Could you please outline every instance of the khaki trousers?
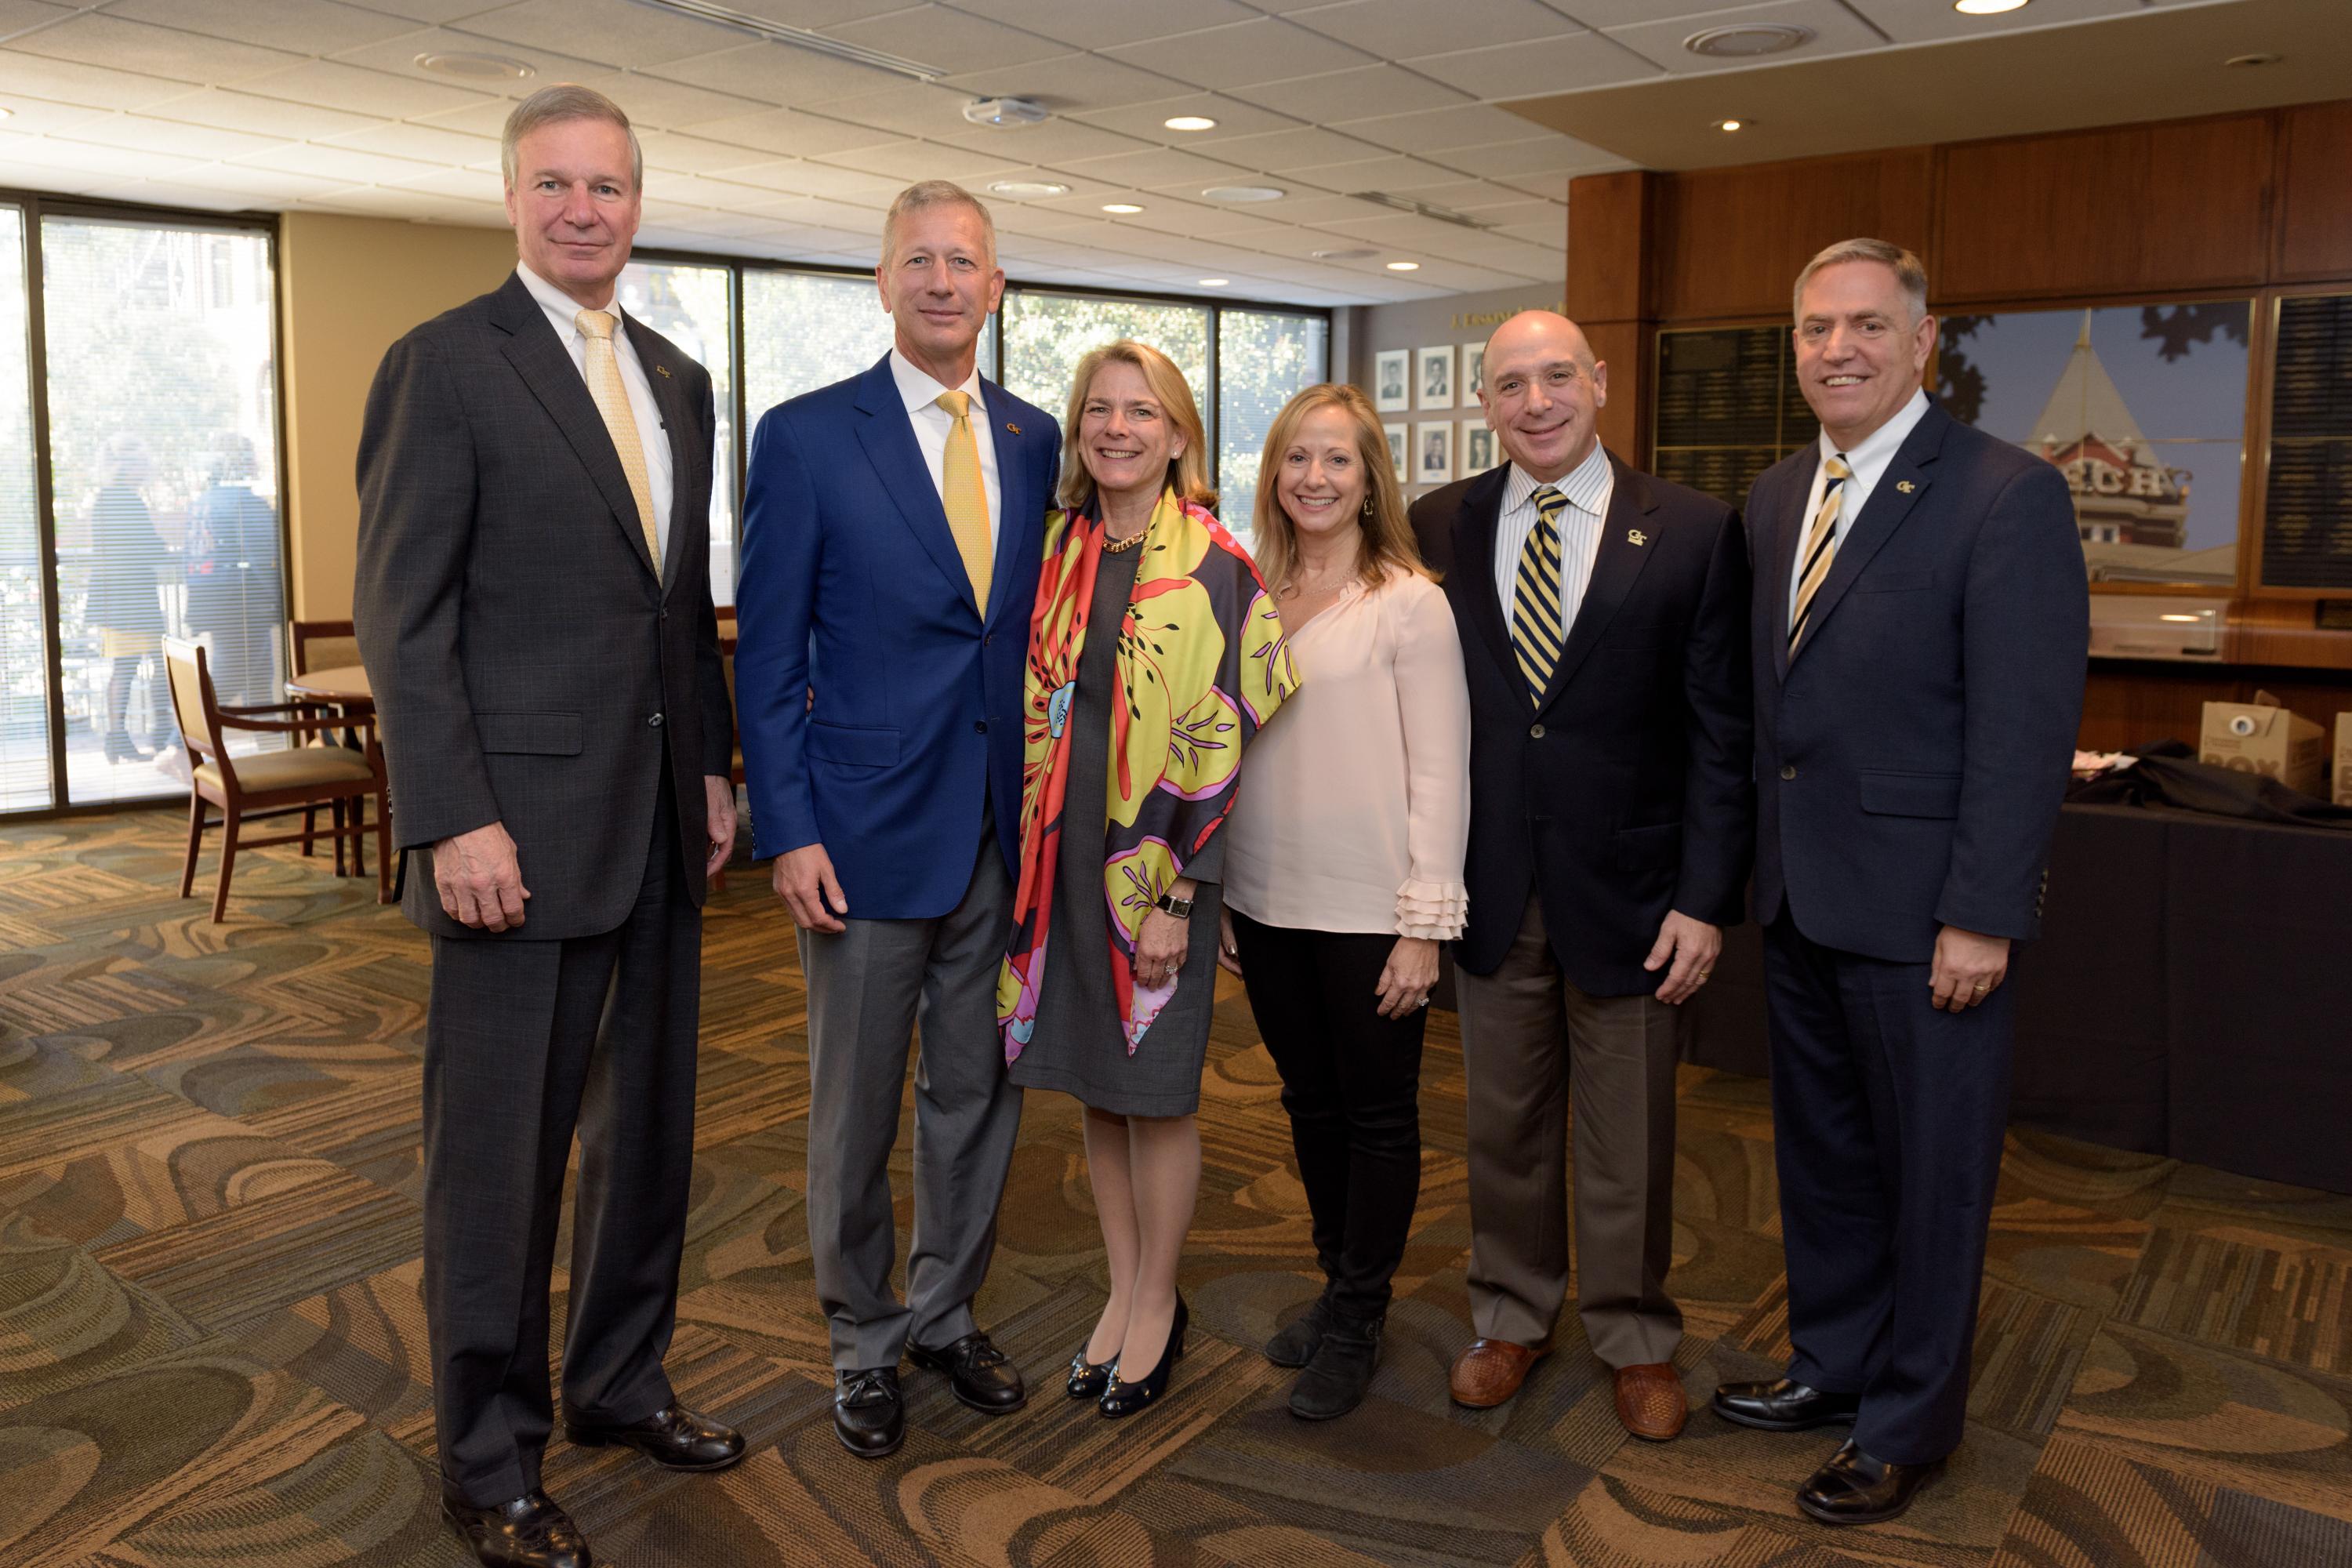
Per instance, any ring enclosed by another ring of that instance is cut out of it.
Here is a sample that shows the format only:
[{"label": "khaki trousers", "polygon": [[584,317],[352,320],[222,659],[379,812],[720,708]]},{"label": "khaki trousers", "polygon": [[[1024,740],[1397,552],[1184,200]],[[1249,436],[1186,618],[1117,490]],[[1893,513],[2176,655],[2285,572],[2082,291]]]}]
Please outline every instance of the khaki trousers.
[{"label": "khaki trousers", "polygon": [[1467,1284],[1478,1336],[1548,1348],[1570,1279],[1566,1144],[1573,1109],[1576,1268],[1580,1312],[1594,1353],[1612,1367],[1671,1361],[1681,1336],[1681,1314],[1664,1286],[1671,1261],[1676,1044],[1674,1011],[1650,995],[1592,997],[1566,980],[1550,951],[1538,900],[1530,896],[1515,942],[1493,974],[1456,973],[1465,1066],[1473,1249]]}]

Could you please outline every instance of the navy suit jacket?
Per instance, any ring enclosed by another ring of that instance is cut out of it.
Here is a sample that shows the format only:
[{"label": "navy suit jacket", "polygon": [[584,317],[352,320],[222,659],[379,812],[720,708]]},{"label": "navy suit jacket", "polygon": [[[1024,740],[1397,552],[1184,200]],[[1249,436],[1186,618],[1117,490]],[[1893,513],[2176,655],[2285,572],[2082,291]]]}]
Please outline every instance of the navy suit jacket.
[{"label": "navy suit jacket", "polygon": [[1746,506],[1753,556],[1759,845],[1754,895],[1759,921],[1770,923],[1787,905],[1802,934],[1822,945],[1890,962],[1928,963],[1942,925],[2023,941],[2038,934],[2047,854],[2078,731],[2089,645],[2086,577],[2070,495],[2056,467],[1930,408],[1899,448],[1839,546],[1792,662],[1786,640],[1790,585],[1819,449],[1811,444],[1759,476]]},{"label": "navy suit jacket", "polygon": [[988,383],[982,394],[998,466],[1000,524],[988,605],[978,605],[886,357],[864,374],[779,405],[760,419],[750,454],[738,603],[737,703],[757,857],[824,844],[856,918],[921,920],[952,910],[971,881],[974,837],[991,823],[1008,868],[1017,876],[1024,656],[1061,443],[1055,419]]},{"label": "navy suit jacket", "polygon": [[1546,930],[1563,973],[1588,994],[1622,996],[1655,991],[1664,975],[1642,969],[1669,908],[1718,926],[1739,923],[1752,845],[1747,610],[1749,597],[1745,542],[1738,514],[1718,500],[1615,463],[1614,487],[1591,577],[1546,693],[1531,698],[1510,649],[1508,619],[1494,582],[1496,535],[1508,465],[1421,498],[1411,516],[1425,561],[1441,574],[1462,642],[1473,716],[1467,926],[1454,956],[1472,974],[1495,971],[1518,931],[1530,889],[1539,892]]}]

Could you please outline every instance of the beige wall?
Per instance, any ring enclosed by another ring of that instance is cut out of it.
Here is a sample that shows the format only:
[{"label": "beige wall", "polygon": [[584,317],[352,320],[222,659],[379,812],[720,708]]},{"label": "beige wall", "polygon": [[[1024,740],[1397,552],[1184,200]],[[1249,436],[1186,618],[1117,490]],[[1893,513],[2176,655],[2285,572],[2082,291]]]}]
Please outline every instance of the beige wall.
[{"label": "beige wall", "polygon": [[351,610],[357,519],[354,460],[367,392],[383,355],[392,342],[416,324],[496,287],[515,262],[511,232],[322,215],[287,214],[282,221],[280,251],[289,532],[291,536],[290,614],[299,619],[347,619]]}]

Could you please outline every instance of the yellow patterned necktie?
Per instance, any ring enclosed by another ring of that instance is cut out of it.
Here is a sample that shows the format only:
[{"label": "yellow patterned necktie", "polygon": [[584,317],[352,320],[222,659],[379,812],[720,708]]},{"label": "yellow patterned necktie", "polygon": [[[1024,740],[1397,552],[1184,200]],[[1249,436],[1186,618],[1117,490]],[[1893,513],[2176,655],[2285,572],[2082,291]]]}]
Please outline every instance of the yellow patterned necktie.
[{"label": "yellow patterned necktie", "polygon": [[1539,702],[1559,660],[1564,641],[1564,626],[1559,597],[1562,563],[1561,537],[1558,521],[1568,503],[1564,493],[1547,484],[1532,494],[1538,519],[1522,548],[1515,585],[1512,644],[1517,662],[1534,700]]},{"label": "yellow patterned necktie", "polygon": [[1832,564],[1835,550],[1835,525],[1841,510],[1842,485],[1853,473],[1842,456],[1832,454],[1822,466],[1825,477],[1822,499],[1808,530],[1803,545],[1803,560],[1789,635],[1790,652],[1793,656],[1805,631],[1813,600]]},{"label": "yellow patterned necktie", "polygon": [[583,339],[583,370],[589,390],[612,439],[628,483],[656,578],[660,577],[662,555],[647,468],[635,416],[617,361],[613,337],[617,323],[614,317],[603,310],[581,310],[573,320]]},{"label": "yellow patterned necktie", "polygon": [[987,498],[975,435],[969,417],[971,395],[958,390],[942,393],[934,402],[950,415],[953,424],[945,448],[942,471],[942,502],[953,538],[971,584],[977,604],[984,613],[989,601],[992,567]]}]

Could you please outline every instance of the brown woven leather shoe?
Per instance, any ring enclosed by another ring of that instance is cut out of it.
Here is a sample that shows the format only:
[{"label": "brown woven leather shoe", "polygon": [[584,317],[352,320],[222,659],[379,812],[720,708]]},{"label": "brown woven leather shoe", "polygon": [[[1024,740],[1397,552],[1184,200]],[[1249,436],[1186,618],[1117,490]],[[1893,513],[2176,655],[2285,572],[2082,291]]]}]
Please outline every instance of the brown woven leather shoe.
[{"label": "brown woven leather shoe", "polygon": [[1517,1394],[1536,1362],[1548,1352],[1549,1347],[1532,1348],[1507,1341],[1481,1338],[1475,1341],[1454,1360],[1450,1372],[1450,1394],[1455,1403],[1469,1408],[1483,1409],[1500,1405]]},{"label": "brown woven leather shoe", "polygon": [[1688,1404],[1681,1381],[1671,1365],[1666,1363],[1646,1363],[1616,1368],[1614,1373],[1615,1409],[1620,1421],[1630,1434],[1643,1440],[1664,1442],[1680,1435],[1687,1419]]}]

